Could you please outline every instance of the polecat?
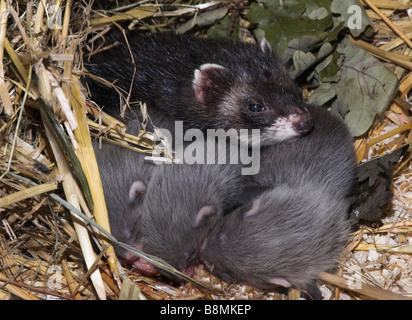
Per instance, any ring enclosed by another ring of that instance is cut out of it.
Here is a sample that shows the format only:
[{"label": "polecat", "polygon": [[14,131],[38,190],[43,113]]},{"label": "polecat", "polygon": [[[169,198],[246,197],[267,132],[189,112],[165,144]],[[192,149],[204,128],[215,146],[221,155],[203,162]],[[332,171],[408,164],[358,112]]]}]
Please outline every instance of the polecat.
[{"label": "polecat", "polygon": [[200,252],[200,259],[212,274],[229,283],[244,283],[262,289],[276,289],[280,286],[287,287],[293,286],[300,289],[309,291],[312,296],[318,297],[317,290],[312,285],[321,272],[329,270],[336,266],[336,261],[340,256],[347,240],[349,229],[347,217],[348,203],[341,199],[331,196],[325,188],[317,188],[308,184],[297,188],[291,188],[285,185],[279,186],[263,193],[249,205],[245,205],[219,220],[207,237]]},{"label": "polecat", "polygon": [[[145,190],[145,185],[149,182],[152,172],[156,165],[144,161],[145,154],[137,152],[105,142],[100,150],[96,141],[93,145],[95,152],[103,188],[110,224],[111,232],[117,240],[129,244],[129,241],[135,232],[132,228],[135,218],[132,213],[132,209],[135,205],[134,200],[139,194],[144,194]],[[119,246],[114,245],[116,254],[120,260],[127,261],[127,251]],[[141,184],[134,183],[141,180]]]},{"label": "polecat", "polygon": [[[145,155],[105,142],[101,151],[97,149],[97,142],[94,146],[101,176],[108,211],[112,234],[120,241],[133,246],[140,250],[163,259],[179,270],[189,272],[191,267],[198,264],[198,251],[206,236],[219,216],[242,204],[243,184],[245,178],[241,175],[242,164],[187,164],[155,164],[144,160]],[[159,271],[175,281],[179,279],[165,273],[120,247],[115,245],[116,254],[123,263],[149,275],[155,274]],[[224,147],[228,161],[232,153],[237,154],[235,149]],[[205,158],[211,158],[210,153],[197,151]],[[216,150],[215,156],[217,161],[220,151]]]},{"label": "polecat", "polygon": [[304,290],[311,290],[314,297],[319,297],[314,282],[320,273],[334,267],[346,243],[349,228],[347,196],[355,180],[356,164],[351,136],[343,123],[322,109],[310,107],[310,111],[314,120],[314,128],[311,133],[290,143],[283,143],[269,147],[261,152],[261,171],[253,178],[254,186],[266,190],[254,200],[220,219],[205,241],[200,252],[200,259],[213,274],[226,281],[238,283],[244,283],[264,289],[270,289],[280,286],[294,286]]},{"label": "polecat", "polygon": [[[139,198],[133,210],[133,216],[139,217],[134,238],[131,244],[139,248],[144,252],[161,258],[179,270],[190,274],[191,268],[199,264],[198,253],[204,240],[217,221],[218,217],[223,215],[226,209],[231,207],[238,201],[242,186],[241,177],[233,165],[163,165],[156,168],[148,184],[145,194]],[[150,269],[140,259],[133,261],[133,266],[143,272]],[[167,275],[170,279],[179,280]]]},{"label": "polecat", "polygon": [[[158,34],[142,37],[132,32],[127,32],[128,46],[121,32],[113,32],[106,36],[107,44],[117,43],[114,48],[91,55],[90,61],[84,65],[90,73],[115,84],[126,97],[131,87],[131,102],[142,101],[147,103],[149,114],[161,112],[170,116],[170,122],[166,129],[173,129],[175,120],[183,120],[186,128],[261,129],[260,145],[267,145],[303,135],[311,130],[313,123],[297,86],[274,56],[270,46],[264,41],[260,47],[254,44],[219,40],[203,39],[190,35]],[[119,98],[117,92],[104,85],[86,77],[93,99],[111,115],[119,115]]]}]

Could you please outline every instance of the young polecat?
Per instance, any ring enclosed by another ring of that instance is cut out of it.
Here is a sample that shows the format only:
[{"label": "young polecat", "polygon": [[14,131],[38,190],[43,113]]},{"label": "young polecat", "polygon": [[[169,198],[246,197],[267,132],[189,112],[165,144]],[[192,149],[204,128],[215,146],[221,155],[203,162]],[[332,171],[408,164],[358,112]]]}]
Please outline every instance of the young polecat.
[{"label": "young polecat", "polygon": [[[199,264],[198,253],[203,242],[207,235],[213,227],[218,217],[223,215],[226,209],[232,206],[238,199],[242,187],[241,178],[235,166],[229,165],[165,165],[156,168],[148,184],[146,193],[139,199],[141,203],[136,203],[133,215],[139,217],[138,225],[132,244],[144,252],[161,258],[179,270],[190,274],[191,268]],[[149,268],[141,268],[141,261],[137,260],[133,263],[134,267],[144,272]]]},{"label": "young polecat", "polygon": [[289,143],[283,143],[269,147],[261,152],[261,171],[253,177],[254,183],[252,190],[257,187],[267,189],[254,200],[220,219],[207,238],[200,252],[200,259],[213,274],[226,281],[247,284],[265,289],[294,286],[306,290],[311,290],[312,295],[320,297],[313,283],[320,273],[333,268],[346,242],[349,228],[347,196],[355,180],[356,164],[351,136],[343,123],[322,109],[309,107],[315,123],[312,133]]},{"label": "young polecat", "polygon": [[[264,41],[260,47],[253,44],[220,40],[202,39],[191,35],[158,34],[142,37],[132,32],[127,33],[128,46],[121,32],[113,32],[105,36],[108,45],[116,43],[115,47],[99,53],[93,54],[85,65],[90,73],[117,85],[126,97],[131,87],[131,102],[142,101],[147,103],[149,114],[161,112],[170,116],[170,122],[166,129],[173,129],[174,120],[183,120],[186,128],[261,129],[261,145],[268,145],[305,134],[311,130],[313,123],[297,86],[274,56],[270,46]],[[111,115],[119,115],[119,100],[117,92],[104,85],[86,77],[93,99]]]},{"label": "young polecat", "polygon": [[[128,243],[134,232],[131,225],[136,220],[131,211],[135,204],[134,199],[145,192],[145,185],[149,182],[152,172],[156,165],[144,161],[145,154],[137,152],[108,143],[104,143],[101,149],[99,150],[97,140],[93,145],[95,152],[103,188],[109,219],[111,231],[115,238],[121,242]],[[120,260],[127,261],[127,251],[124,249],[115,245],[116,254]],[[134,183],[141,180],[141,184]]]},{"label": "young polecat", "polygon": [[349,226],[347,218],[348,204],[345,200],[331,195],[326,188],[321,188],[308,184],[296,188],[292,188],[286,185],[281,185],[263,193],[249,205],[245,205],[219,220],[207,237],[200,252],[200,259],[212,274],[229,283],[244,283],[262,289],[276,289],[280,287],[294,287],[308,291],[311,296],[318,298],[317,290],[312,285],[321,272],[329,270],[336,266],[336,260],[340,257],[349,233]]},{"label": "young polecat", "polygon": [[[140,250],[163,259],[179,270],[189,272],[191,267],[198,264],[198,251],[206,236],[219,216],[231,210],[242,203],[243,185],[244,178],[241,174],[242,164],[156,164],[144,161],[145,155],[106,142],[101,150],[95,147],[112,233],[117,240],[133,246]],[[155,274],[159,271],[174,280],[180,280],[165,273],[120,247],[115,245],[116,254],[123,263],[149,275]],[[236,150],[224,148],[229,159],[232,152],[236,154]],[[201,152],[203,157],[210,158],[210,153]],[[220,154],[216,149],[216,158]]]}]

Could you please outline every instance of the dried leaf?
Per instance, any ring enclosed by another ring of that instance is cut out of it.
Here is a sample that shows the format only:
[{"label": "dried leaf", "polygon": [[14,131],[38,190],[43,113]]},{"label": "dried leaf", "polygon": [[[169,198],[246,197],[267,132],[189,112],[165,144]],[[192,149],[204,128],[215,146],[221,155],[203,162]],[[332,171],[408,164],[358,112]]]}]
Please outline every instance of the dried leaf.
[{"label": "dried leaf", "polygon": [[392,197],[391,189],[392,171],[393,166],[397,164],[400,159],[409,146],[404,146],[392,152],[360,164],[358,168],[357,180],[350,198],[351,205],[350,212],[350,218],[353,224],[358,223],[360,219],[368,221],[375,221],[380,218],[382,215],[381,207],[387,203]]},{"label": "dried leaf", "polygon": [[60,142],[64,147],[71,162],[81,185],[83,189],[84,195],[90,210],[93,210],[93,202],[89,185],[83,170],[80,163],[70,142],[68,138],[63,131],[60,126],[54,115],[41,99],[38,99],[37,102],[40,107],[41,111],[47,118],[52,126],[54,131],[58,137]]},{"label": "dried leaf", "polygon": [[376,115],[386,109],[394,97],[398,88],[399,82],[395,74],[375,58],[362,49],[354,45],[346,40],[338,51],[346,57],[342,64],[342,69],[341,80],[333,87],[337,95],[337,99],[332,106],[335,112],[339,112],[344,118],[353,136],[358,137],[365,133],[371,126]]}]

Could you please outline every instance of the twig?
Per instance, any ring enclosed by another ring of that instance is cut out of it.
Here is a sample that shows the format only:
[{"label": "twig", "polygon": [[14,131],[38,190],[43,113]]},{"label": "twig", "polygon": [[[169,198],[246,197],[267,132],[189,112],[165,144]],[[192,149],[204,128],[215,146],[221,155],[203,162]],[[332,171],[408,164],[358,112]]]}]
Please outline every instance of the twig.
[{"label": "twig", "polygon": [[348,280],[342,277],[340,277],[327,273],[323,273],[320,275],[320,279],[325,282],[338,286],[344,289],[356,292],[367,296],[374,299],[383,300],[412,300],[410,297],[405,296],[393,293],[380,288],[363,283],[361,284],[360,288],[355,288],[348,285]]},{"label": "twig", "polygon": [[388,61],[400,66],[406,69],[411,70],[412,70],[412,64],[411,57],[401,54],[394,52],[388,52],[379,48],[376,47],[364,41],[360,40],[355,40],[353,37],[349,36],[350,41],[351,41],[362,48],[368,51],[373,55],[378,57],[386,61]]},{"label": "twig", "polygon": [[62,31],[62,35],[60,47],[62,54],[66,45],[68,34],[70,20],[71,10],[73,0],[69,0],[66,2],[66,6],[64,16]]},{"label": "twig", "polygon": [[[0,93],[4,108],[5,114],[10,117],[13,113],[12,104],[8,92],[6,88],[4,74],[4,53],[5,39],[7,27],[7,21],[9,13],[6,0],[1,0],[0,9],[0,16],[1,14],[0,21],[0,84],[1,88]],[[1,114],[1,109],[0,112]]]},{"label": "twig", "polygon": [[9,2],[9,9],[12,16],[19,30],[21,36],[26,45],[31,52],[36,58],[37,61],[37,54],[35,49],[33,46],[31,41],[27,35],[25,30],[21,23],[20,19],[17,13],[14,9]]},{"label": "twig", "polygon": [[412,48],[412,42],[400,31],[396,25],[391,22],[370,0],[362,0],[374,11],[378,14],[381,18],[395,33],[399,35],[402,40],[411,48]]},{"label": "twig", "polygon": [[4,176],[10,169],[11,163],[13,156],[16,143],[19,131],[23,113],[25,101],[26,101],[31,84],[32,68],[31,64],[29,68],[29,73],[27,83],[27,85],[22,103],[20,109],[18,118],[16,126],[11,150],[10,151],[8,164],[6,169],[4,173],[0,176],[0,181]]},{"label": "twig", "polygon": [[412,129],[412,122],[410,122],[406,124],[392,130],[391,131],[376,137],[370,139],[369,144],[371,146],[384,140],[402,132]]},{"label": "twig", "polygon": [[[53,199],[61,204],[73,213],[78,216],[86,222],[100,230],[102,234],[106,237],[113,243],[131,252],[137,256],[147,261],[152,264],[161,269],[172,273],[205,289],[209,290],[209,288],[202,284],[194,280],[185,274],[179,271],[161,259],[138,250],[132,246],[126,244],[119,241],[112,235],[103,228],[96,222],[85,215],[71,204],[54,193],[50,193],[49,196]],[[7,174],[27,182],[33,185],[38,185],[27,178],[21,177],[10,172]]]},{"label": "twig", "polygon": [[46,295],[50,295],[58,297],[63,299],[70,300],[75,300],[72,298],[67,296],[51,291],[39,288],[34,287],[26,284],[15,281],[10,281],[6,279],[0,278],[0,282],[4,282],[9,283],[12,285],[28,289],[28,290],[33,291],[40,293],[42,293]]}]

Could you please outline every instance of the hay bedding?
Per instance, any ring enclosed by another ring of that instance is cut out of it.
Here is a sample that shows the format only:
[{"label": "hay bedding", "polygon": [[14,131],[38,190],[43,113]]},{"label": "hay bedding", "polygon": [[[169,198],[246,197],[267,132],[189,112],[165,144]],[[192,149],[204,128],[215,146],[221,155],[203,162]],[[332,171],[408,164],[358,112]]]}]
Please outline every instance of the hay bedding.
[{"label": "hay bedding", "polygon": [[[0,221],[0,299],[20,298],[25,299],[290,299],[296,299],[299,293],[292,291],[286,296],[272,292],[262,292],[243,285],[227,285],[200,268],[194,278],[212,288],[212,292],[197,287],[190,283],[177,287],[172,287],[157,279],[145,277],[116,265],[111,249],[98,233],[95,227],[86,226],[75,214],[71,214],[64,200],[87,215],[88,195],[79,191],[72,176],[72,169],[65,164],[70,147],[62,150],[53,133],[53,123],[39,112],[39,97],[50,107],[63,125],[76,152],[85,177],[89,179],[95,206],[102,195],[93,165],[87,143],[90,135],[81,112],[86,107],[90,115],[89,123],[93,136],[102,128],[91,114],[96,111],[84,97],[85,90],[77,79],[81,74],[83,57],[80,51],[101,50],[84,41],[89,31],[103,30],[114,22],[127,21],[142,30],[174,29],[174,25],[189,21],[199,13],[218,9],[230,11],[232,16],[243,13],[242,2],[232,3],[196,2],[184,6],[180,1],[164,1],[158,8],[153,1],[143,1],[137,5],[123,1],[109,1],[104,4],[107,9],[121,8],[110,12],[92,10],[91,1],[57,1],[54,8],[62,12],[61,29],[49,24],[53,10],[44,11],[41,2],[50,7],[52,1],[14,1],[8,5],[6,0],[1,0],[0,48],[2,53],[0,71],[1,116],[0,121]],[[336,276],[323,275],[322,291],[325,299],[394,298],[391,293],[412,296],[412,213],[412,157],[408,151],[394,170],[393,185],[394,199],[384,208],[385,216],[377,223],[361,225],[348,244]],[[409,113],[412,82],[410,62],[397,63],[390,54],[384,54],[383,59],[393,68],[401,80],[398,94],[386,112],[377,118],[368,132],[355,141],[359,161],[383,154],[411,141],[411,121]],[[404,34],[411,37],[412,23],[406,11],[410,1],[366,1],[378,4],[377,11],[367,10],[376,31],[373,46],[358,40],[358,44],[372,51],[378,47],[410,57],[411,48],[400,39]],[[109,120],[104,123],[118,132],[112,137],[123,143],[124,127]],[[128,137],[136,149],[145,150],[151,145],[143,137]],[[375,12],[384,14],[392,19],[397,32]],[[108,218],[95,216],[100,225],[105,226]],[[93,9],[103,9],[103,1],[96,1]],[[201,26],[197,26],[199,34],[204,32]]]}]

